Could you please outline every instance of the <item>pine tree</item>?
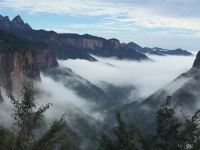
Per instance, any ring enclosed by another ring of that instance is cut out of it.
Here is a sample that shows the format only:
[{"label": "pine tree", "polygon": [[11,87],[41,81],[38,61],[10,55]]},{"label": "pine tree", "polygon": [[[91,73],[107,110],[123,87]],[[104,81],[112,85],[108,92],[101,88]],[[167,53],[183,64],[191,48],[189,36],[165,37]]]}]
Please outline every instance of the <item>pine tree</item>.
[{"label": "pine tree", "polygon": [[[57,147],[57,149],[63,147],[64,142],[69,141],[71,140],[67,134],[67,124],[65,120],[64,119],[56,120],[56,121],[52,123],[51,127],[40,137],[38,137],[34,136],[34,130],[40,128],[41,122],[44,118],[44,112],[49,108],[51,104],[47,104],[39,107],[34,96],[32,84],[28,83],[26,83],[23,88],[22,91],[22,95],[23,95],[21,99],[16,98],[12,95],[8,96],[10,97],[13,108],[12,110],[13,112],[12,116],[14,120],[14,124],[13,128],[16,130],[12,132],[14,133],[6,132],[6,137],[11,137],[8,135],[12,134],[14,138],[10,138],[8,143],[4,140],[4,144],[3,142],[4,147],[9,147],[6,149],[29,150],[51,150]],[[0,136],[0,141],[5,138],[1,136]],[[8,144],[11,144],[10,147]]]},{"label": "pine tree", "polygon": [[192,117],[185,117],[184,125],[184,129],[181,134],[182,138],[183,136],[182,149],[185,150],[199,150],[200,148],[200,110],[196,111]]},{"label": "pine tree", "polygon": [[160,106],[157,112],[156,121],[156,125],[157,129],[155,135],[147,136],[148,135],[143,136],[139,131],[135,129],[131,131],[126,126],[119,113],[117,113],[117,125],[114,131],[116,137],[111,139],[107,135],[103,134],[101,144],[101,150],[137,150],[135,149],[142,150],[200,150],[200,109],[190,117],[186,117],[182,120],[181,118],[176,117],[175,113],[175,109],[173,109],[170,101],[172,97],[168,96],[164,104]]},{"label": "pine tree", "polygon": [[154,149],[159,150],[178,150],[180,145],[180,134],[181,122],[175,117],[175,113],[174,109],[170,106],[170,102],[171,98],[172,97],[168,96],[165,103],[160,107],[157,113],[157,134],[155,138]]},{"label": "pine tree", "polygon": [[136,150],[135,142],[136,138],[135,140],[136,133],[135,135],[135,130],[129,130],[127,129],[124,121],[122,120],[121,115],[118,111],[117,113],[117,120],[118,124],[115,130],[114,131],[116,132],[114,132],[117,138],[117,140],[116,145],[119,150]]},{"label": "pine tree", "polygon": [[101,137],[100,146],[100,150],[115,150],[113,141],[105,134],[107,133],[102,132]]},{"label": "pine tree", "polygon": [[101,145],[101,150],[113,150],[111,149],[118,150],[137,150],[136,145],[136,131],[134,130],[128,130],[128,128],[126,126],[124,121],[122,120],[121,115],[118,111],[116,115],[117,121],[117,125],[115,129],[114,128],[114,133],[116,137],[116,140],[111,140],[106,134],[102,134]]}]

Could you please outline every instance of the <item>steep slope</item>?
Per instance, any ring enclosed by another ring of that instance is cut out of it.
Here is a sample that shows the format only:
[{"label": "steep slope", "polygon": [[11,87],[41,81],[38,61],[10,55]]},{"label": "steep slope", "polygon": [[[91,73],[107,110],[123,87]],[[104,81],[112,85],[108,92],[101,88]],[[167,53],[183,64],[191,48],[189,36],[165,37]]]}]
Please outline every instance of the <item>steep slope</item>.
[{"label": "steep slope", "polygon": [[19,15],[15,17],[12,21],[10,21],[8,16],[3,17],[3,16],[0,15],[0,28],[3,30],[10,30],[10,31],[14,30],[12,31],[17,30],[31,30],[32,28],[26,23],[24,23],[24,22]]},{"label": "steep slope", "polygon": [[139,53],[134,50],[124,46],[124,45],[120,43],[120,41],[116,39],[112,39],[108,40],[103,38],[90,35],[86,34],[85,35],[71,34],[59,34],[53,31],[37,30],[33,30],[29,25],[24,23],[24,22],[19,15],[11,21],[10,21],[8,17],[4,17],[0,16],[0,29],[1,29],[17,34],[17,35],[27,39],[37,41],[41,41],[47,44],[54,50],[56,54],[59,59],[76,59],[76,58],[89,60],[91,61],[95,61],[95,60],[91,55],[90,57],[90,53],[92,54],[101,56],[106,57],[116,57],[120,59],[130,59],[139,60],[148,59],[148,57],[143,54]]},{"label": "steep slope", "polygon": [[136,90],[133,86],[119,87],[110,84],[104,83],[104,88],[101,88],[93,84],[87,80],[79,76],[69,69],[61,66],[62,67],[58,67],[50,69],[49,69],[44,72],[47,77],[51,77],[53,79],[57,82],[63,83],[65,87],[71,89],[76,92],[79,96],[85,99],[92,104],[97,104],[94,108],[95,111],[100,111],[108,109],[115,106],[120,105],[131,100],[129,98],[132,92],[136,91]]},{"label": "steep slope", "polygon": [[187,114],[190,114],[200,108],[200,93],[199,95],[200,87],[200,52],[198,52],[197,56],[191,69],[187,72],[182,74],[170,83],[153,94],[143,101],[141,102],[137,102],[129,103],[115,109],[111,110],[108,114],[110,114],[106,120],[106,121],[110,121],[112,122],[115,120],[112,120],[114,112],[119,111],[121,112],[126,121],[130,124],[134,123],[140,129],[145,133],[147,134],[154,131],[154,127],[155,119],[156,112],[161,104],[163,104],[163,103],[167,96],[172,96],[172,105],[178,109],[180,111],[182,111]]},{"label": "steep slope", "polygon": [[21,86],[22,82],[23,82],[30,79],[33,80],[40,80],[40,71],[45,69],[52,68],[58,66],[58,64],[55,56],[53,52],[44,44],[36,42],[31,42],[18,37],[12,34],[7,33],[3,31],[0,31],[0,83],[2,87],[9,91],[13,91],[18,92]]}]

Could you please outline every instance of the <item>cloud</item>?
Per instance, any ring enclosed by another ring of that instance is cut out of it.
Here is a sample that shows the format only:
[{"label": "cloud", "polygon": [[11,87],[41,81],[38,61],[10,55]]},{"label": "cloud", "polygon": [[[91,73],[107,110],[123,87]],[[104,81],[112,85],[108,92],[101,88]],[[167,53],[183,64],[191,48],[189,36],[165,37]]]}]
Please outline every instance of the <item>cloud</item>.
[{"label": "cloud", "polygon": [[0,105],[0,121],[1,119],[0,124],[0,126],[3,127],[10,128],[12,126],[13,122],[12,120],[13,120],[11,116],[12,115],[11,111],[12,113],[11,109],[12,111],[10,100],[8,97],[8,95],[7,95],[5,90],[1,88],[1,93],[4,100],[4,102],[1,102]]},{"label": "cloud", "polygon": [[[43,14],[48,14],[50,15],[55,14],[64,18],[60,20],[55,18],[44,17],[48,20],[35,25],[36,29],[42,28],[59,32],[79,33],[82,34],[88,33],[107,38],[118,38],[125,42],[133,41],[145,46],[157,46],[171,48],[181,47],[185,49],[193,50],[197,50],[200,46],[198,41],[200,36],[200,14],[199,10],[200,4],[198,0],[176,0],[178,1],[170,0],[166,0],[162,1],[158,0],[89,0],[61,0],[57,1],[51,0],[47,0],[38,2],[38,0],[2,0],[0,3],[0,8],[6,8],[3,12],[6,10],[13,9],[26,15]],[[68,19],[69,21],[64,26],[61,22]],[[76,18],[75,23],[68,18]],[[48,21],[52,22],[47,24]],[[31,16],[27,17],[31,19]],[[43,24],[45,25],[38,25]]]},{"label": "cloud", "polygon": [[148,0],[150,1],[142,0],[141,1],[135,0],[131,1],[127,0],[123,1],[115,0],[111,0],[107,1],[103,0],[87,0],[83,1],[79,0],[62,0],[58,1],[50,0],[40,1],[38,4],[38,0],[3,0],[0,4],[1,7],[5,7],[12,8],[23,11],[27,11],[30,13],[36,13],[45,12],[50,13],[63,14],[75,16],[104,16],[103,20],[108,21],[114,23],[122,23],[125,27],[127,24],[149,28],[163,28],[184,29],[195,30],[199,31],[200,22],[199,15],[200,17],[199,9],[200,5],[197,0],[188,1],[184,0],[180,0],[176,1],[168,0],[163,1],[155,0]]},{"label": "cloud", "polygon": [[63,115],[66,114],[66,118],[69,117],[66,113],[76,114],[83,114],[88,115],[98,120],[103,118],[103,114],[102,116],[99,112],[94,112],[94,108],[96,107],[96,103],[87,100],[79,96],[76,92],[65,86],[64,85],[62,80],[58,81],[53,80],[53,79],[48,76],[41,74],[41,81],[36,84],[35,88],[41,92],[37,96],[40,104],[44,104],[49,103],[53,104],[49,110],[47,110],[47,114],[46,114],[48,118],[53,119],[58,118]]},{"label": "cloud", "polygon": [[[74,117],[78,115],[83,118],[88,117],[90,117],[95,120],[103,120],[104,117],[103,112],[96,111],[93,109],[98,107],[97,106],[95,102],[88,101],[88,100],[81,97],[74,91],[66,87],[62,84],[62,81],[56,81],[49,77],[42,74],[41,75],[41,81],[35,83],[34,86],[35,90],[37,91],[35,96],[37,103],[40,106],[45,105],[48,103],[52,104],[49,109],[45,112],[45,121],[49,124],[56,119],[60,118],[63,116],[68,122],[71,127],[71,128],[75,130],[73,126],[71,126],[71,121],[73,121],[78,118]],[[0,105],[0,126],[3,127],[7,128],[11,128],[14,122],[13,123],[12,112],[13,114],[12,107],[13,107],[9,98],[8,97],[7,93],[3,88],[1,91],[2,96],[4,100]],[[13,95],[15,96],[20,98],[20,95]]]},{"label": "cloud", "polygon": [[194,60],[194,56],[189,57],[179,56],[149,56],[155,61],[146,61],[140,62],[123,60],[111,59],[97,57],[98,62],[91,62],[84,60],[73,60],[59,61],[59,64],[72,69],[76,73],[81,76],[85,78],[96,85],[100,85],[100,82],[103,81],[119,86],[126,85],[132,85],[138,87],[140,92],[140,96],[144,97],[148,96],[162,87],[166,85],[182,73],[183,73],[190,69]]}]

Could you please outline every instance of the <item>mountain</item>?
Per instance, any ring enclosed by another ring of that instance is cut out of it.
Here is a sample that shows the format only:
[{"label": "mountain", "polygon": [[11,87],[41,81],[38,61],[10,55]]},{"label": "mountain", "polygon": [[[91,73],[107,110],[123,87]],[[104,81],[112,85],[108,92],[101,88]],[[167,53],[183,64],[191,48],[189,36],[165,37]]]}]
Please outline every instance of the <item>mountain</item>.
[{"label": "mountain", "polygon": [[140,53],[146,54],[161,55],[178,55],[185,56],[189,56],[193,55],[192,53],[186,50],[180,49],[180,48],[173,50],[164,49],[156,47],[152,48],[144,47],[144,48],[135,43],[131,42],[127,44],[126,43],[126,47],[131,48],[129,49],[133,49]]},{"label": "mountain", "polygon": [[19,15],[15,17],[12,21],[10,21],[8,16],[2,17],[4,16],[0,15],[0,28],[3,30],[13,31],[16,30],[31,30],[32,28],[26,23],[24,23],[24,22]]},{"label": "mountain", "polygon": [[124,44],[121,44],[119,40],[117,39],[109,39],[109,40],[99,37],[94,36],[87,34],[83,35],[75,34],[59,34],[53,31],[37,30],[32,29],[29,25],[24,23],[20,16],[15,17],[11,22],[8,17],[5,17],[1,16],[0,19],[0,29],[13,33],[21,37],[28,39],[28,40],[37,41],[43,42],[49,45],[51,49],[53,49],[59,59],[84,59],[92,61],[96,61],[97,60],[90,55],[91,54],[92,54],[104,57],[115,57],[119,59],[125,59],[142,60],[147,59],[149,58],[145,55],[134,50],[124,46]]},{"label": "mountain", "polygon": [[[49,46],[49,45],[42,42],[33,41],[22,38],[10,33],[0,30],[0,86],[4,89],[9,93],[19,93],[21,89],[22,85],[24,81],[31,81],[33,84],[36,81],[42,81],[41,74],[42,73],[56,81],[62,83],[65,87],[74,91],[77,95],[86,100],[91,104],[96,104],[96,106],[92,112],[102,112],[115,106],[121,105],[125,102],[129,101],[130,94],[137,89],[132,86],[123,86],[119,87],[111,84],[105,83],[101,83],[104,85],[101,88],[95,85],[83,78],[74,73],[72,70],[59,66],[55,55],[53,51]],[[64,115],[69,122],[69,125],[81,140],[82,143],[87,142],[86,146],[93,146],[98,144],[98,135],[100,135],[100,130],[104,127],[104,123],[93,118],[92,115],[83,112],[84,108],[80,108],[77,106],[71,105],[70,107],[66,107]],[[46,98],[52,98],[48,93],[44,93],[35,88],[36,95],[44,94]],[[0,94],[0,100],[3,101],[2,94]],[[85,149],[95,149],[90,147]],[[58,105],[54,103],[55,106]]]},{"label": "mountain", "polygon": [[0,31],[0,83],[1,87],[2,87],[8,91],[15,92],[19,92],[19,90],[22,86],[22,83],[26,81],[27,80],[40,80],[40,71],[58,66],[58,64],[55,56],[52,50],[45,44],[38,42],[32,42],[18,37],[14,35],[1,30]]},{"label": "mountain", "polygon": [[182,74],[175,79],[170,83],[164,87],[160,89],[147,98],[140,102],[135,101],[137,102],[128,103],[122,106],[117,107],[112,110],[111,109],[109,113],[108,111],[108,116],[106,119],[107,122],[113,123],[115,120],[113,120],[115,112],[117,111],[121,112],[122,115],[128,124],[130,124],[134,123],[139,129],[146,134],[152,133],[155,129],[155,119],[156,113],[158,109],[164,102],[167,96],[171,96],[171,100],[172,106],[176,108],[179,112],[179,113],[183,112],[187,115],[194,113],[196,110],[200,108],[200,93],[199,95],[200,87],[200,53],[199,51],[191,69],[188,71]]},{"label": "mountain", "polygon": [[18,93],[21,88],[24,81],[29,80],[33,81],[36,80],[40,80],[40,73],[42,72],[56,81],[62,82],[66,87],[76,91],[79,96],[89,100],[90,101],[98,104],[98,107],[102,109],[107,109],[116,105],[121,104],[129,100],[130,93],[136,90],[133,86],[119,87],[110,84],[104,83],[104,88],[100,88],[81,77],[77,75],[71,70],[62,66],[58,67],[58,63],[55,56],[54,52],[47,46],[49,45],[39,42],[37,42],[24,39],[10,33],[0,30],[0,85],[8,91],[14,92]]},{"label": "mountain", "polygon": [[154,51],[161,54],[166,55],[178,55],[189,56],[194,55],[192,53],[187,51],[188,50],[184,50],[180,48],[173,50],[164,49],[155,47],[156,48],[153,48]]},{"label": "mountain", "polygon": [[133,92],[138,90],[135,87],[131,86],[115,86],[111,84],[104,82],[101,87],[99,87],[93,84],[87,80],[81,77],[74,73],[71,69],[64,67],[59,67],[49,69],[44,72],[45,76],[49,77],[56,81],[56,82],[60,82],[64,84],[65,87],[73,90],[74,91],[81,97],[92,103],[98,104],[96,105],[98,106],[94,109],[97,111],[98,110],[102,111],[103,110],[109,109],[112,107],[123,104],[125,102],[131,101],[130,100],[130,96]]}]

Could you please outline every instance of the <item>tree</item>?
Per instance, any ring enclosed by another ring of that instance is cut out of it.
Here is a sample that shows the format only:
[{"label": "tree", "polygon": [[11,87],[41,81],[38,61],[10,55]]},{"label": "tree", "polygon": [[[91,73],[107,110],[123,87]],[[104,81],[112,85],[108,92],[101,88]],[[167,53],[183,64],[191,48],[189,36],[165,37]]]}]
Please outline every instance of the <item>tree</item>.
[{"label": "tree", "polygon": [[157,112],[157,116],[156,120],[157,126],[157,131],[156,129],[157,134],[155,137],[154,149],[163,150],[175,150],[179,149],[180,143],[180,129],[182,125],[180,121],[176,118],[174,109],[170,106],[170,102],[171,98],[172,97],[168,96],[165,103],[162,105],[161,106]]},{"label": "tree", "polygon": [[196,111],[191,117],[185,116],[185,119],[178,118],[175,113],[175,109],[171,105],[171,98],[172,97],[168,96],[164,104],[161,105],[156,114],[156,127],[157,127],[155,135],[146,136],[142,135],[139,131],[135,129],[131,130],[127,129],[127,128],[119,113],[117,113],[117,120],[118,124],[114,131],[117,140],[110,139],[107,135],[103,134],[101,144],[101,150],[135,150],[137,149],[142,150],[200,150],[200,110]]},{"label": "tree", "polygon": [[100,150],[115,150],[113,143],[113,141],[103,132],[102,132],[100,144]]},{"label": "tree", "polygon": [[187,150],[199,150],[200,148],[200,110],[199,110],[195,112],[193,116],[189,117],[185,117],[184,128],[184,129],[181,134],[182,138],[183,136],[182,149]]},{"label": "tree", "polygon": [[[56,120],[56,121],[52,123],[51,127],[40,137],[35,136],[33,132],[37,129],[40,129],[41,125],[41,122],[44,118],[44,112],[49,108],[51,104],[47,104],[43,106],[38,105],[34,96],[32,84],[28,83],[27,83],[23,85],[22,94],[22,98],[17,98],[17,99],[12,95],[9,96],[11,100],[11,102],[13,106],[12,110],[13,112],[12,116],[14,120],[14,123],[13,128],[16,129],[11,134],[10,131],[8,131],[4,130],[4,134],[8,139],[6,143],[4,136],[0,136],[0,141],[4,140],[2,144],[9,150],[9,149],[30,150],[50,150],[56,148],[54,147],[61,148],[63,147],[64,142],[69,141],[70,141],[69,137],[67,134],[67,124],[65,120],[61,118],[60,120]],[[10,138],[12,134],[12,138]]]},{"label": "tree", "polygon": [[126,126],[124,121],[122,120],[121,115],[118,111],[116,115],[117,121],[117,125],[114,130],[114,133],[116,137],[116,140],[112,140],[104,133],[102,134],[101,145],[100,144],[101,148],[99,149],[104,150],[113,150],[111,149],[118,150],[137,150],[136,145],[136,130],[128,130]]}]

